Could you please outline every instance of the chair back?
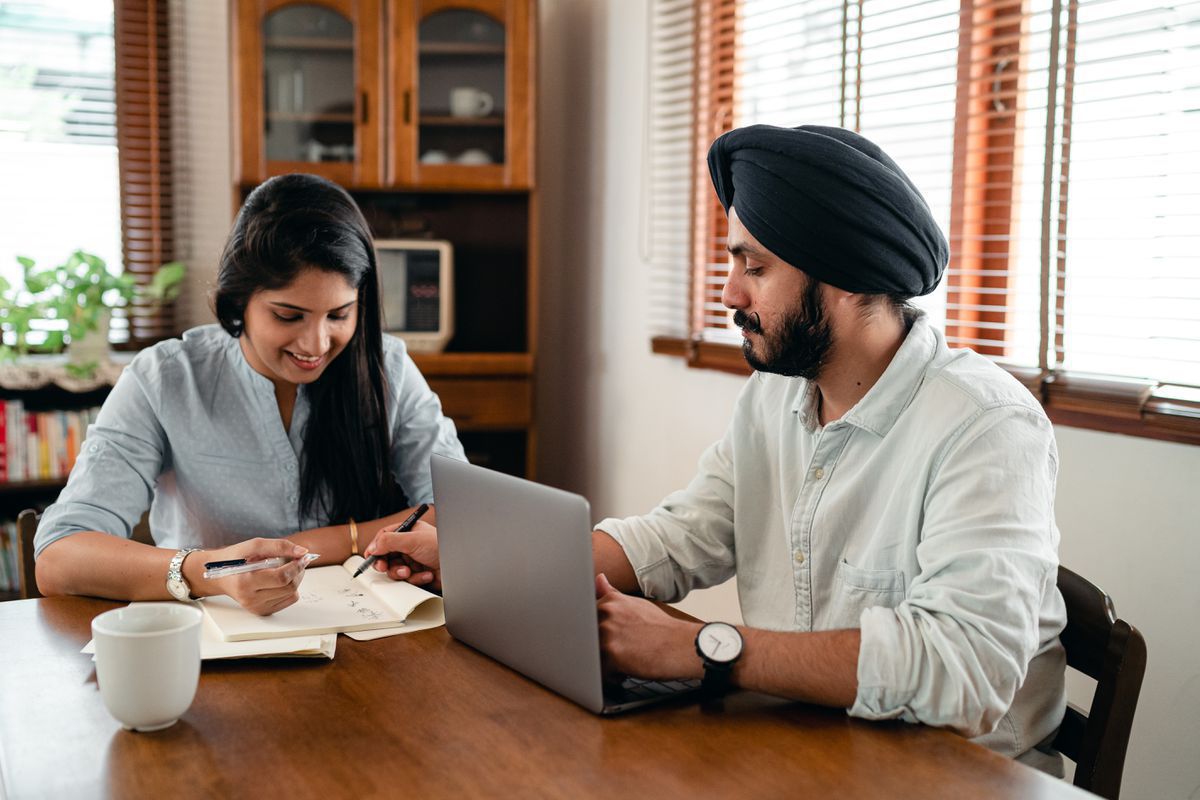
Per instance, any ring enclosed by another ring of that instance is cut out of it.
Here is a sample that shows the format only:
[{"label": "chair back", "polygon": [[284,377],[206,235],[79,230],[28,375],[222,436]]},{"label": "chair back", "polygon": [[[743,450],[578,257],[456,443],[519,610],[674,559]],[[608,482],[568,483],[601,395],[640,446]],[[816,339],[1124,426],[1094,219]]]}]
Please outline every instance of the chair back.
[{"label": "chair back", "polygon": [[1076,763],[1074,785],[1111,800],[1118,799],[1127,748],[1146,664],[1147,653],[1144,637],[1136,628],[1117,618],[1111,598],[1096,586],[1065,567],[1059,566],[1058,587],[1065,601],[1067,612],[1067,626],[1060,636],[1065,649],[1068,665],[1095,679],[1097,683],[1090,710],[1086,715],[1076,707],[1069,705],[1053,746]]},{"label": "chair back", "polygon": [[40,516],[36,510],[26,509],[19,513],[17,520],[18,540],[19,572],[19,592],[22,599],[38,598],[42,596],[37,587],[35,575],[34,548],[34,540]]}]

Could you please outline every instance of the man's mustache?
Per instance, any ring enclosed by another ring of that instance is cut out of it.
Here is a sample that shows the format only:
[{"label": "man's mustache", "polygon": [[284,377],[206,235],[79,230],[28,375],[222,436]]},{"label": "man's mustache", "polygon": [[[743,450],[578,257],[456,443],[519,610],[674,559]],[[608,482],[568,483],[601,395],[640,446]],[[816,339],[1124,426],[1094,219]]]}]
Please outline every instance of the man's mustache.
[{"label": "man's mustache", "polygon": [[736,326],[748,332],[758,334],[762,333],[761,321],[757,313],[747,314],[740,309],[734,312],[733,321]]}]

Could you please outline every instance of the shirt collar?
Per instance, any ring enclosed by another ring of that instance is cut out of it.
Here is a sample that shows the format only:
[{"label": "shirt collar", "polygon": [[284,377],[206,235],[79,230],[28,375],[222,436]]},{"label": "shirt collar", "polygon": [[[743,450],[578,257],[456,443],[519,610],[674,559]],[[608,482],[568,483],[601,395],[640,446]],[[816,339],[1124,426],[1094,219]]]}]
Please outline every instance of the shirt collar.
[{"label": "shirt collar", "polygon": [[273,399],[274,395],[274,384],[265,376],[256,371],[249,363],[242,349],[240,337],[227,336],[226,355],[232,363],[237,375],[258,394],[269,394]]},{"label": "shirt collar", "polygon": [[[939,333],[933,328],[924,312],[920,312],[908,334],[885,371],[864,397],[849,410],[839,421],[869,430],[879,436],[885,436],[912,399],[923,382],[927,367],[934,357],[939,347]],[[811,431],[820,427],[818,410],[819,392],[815,383],[805,380],[805,386],[793,408],[806,428]]]}]

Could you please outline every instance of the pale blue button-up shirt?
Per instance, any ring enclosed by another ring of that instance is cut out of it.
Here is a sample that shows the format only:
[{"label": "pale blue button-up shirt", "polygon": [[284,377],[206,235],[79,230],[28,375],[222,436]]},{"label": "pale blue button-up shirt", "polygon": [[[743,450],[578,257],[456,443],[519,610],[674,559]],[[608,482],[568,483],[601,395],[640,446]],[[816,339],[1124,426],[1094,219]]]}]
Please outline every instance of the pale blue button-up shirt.
[{"label": "pale blue button-up shirt", "polygon": [[[66,487],[42,516],[35,542],[36,554],[55,540],[79,531],[93,530],[128,537],[145,510],[151,508],[150,527],[157,545],[169,548],[226,546],[255,536],[279,537],[341,521],[300,516],[301,437],[311,411],[306,390],[300,386],[289,431],[284,429],[271,381],[248,365],[238,341],[216,325],[206,325],[142,351],[129,363],[88,432]],[[406,352],[403,341],[384,336],[384,362],[390,402],[387,411],[392,440],[391,471],[411,504],[433,501],[429,462],[432,452],[465,459],[452,422],[442,415],[440,403]]]},{"label": "pale blue button-up shirt", "polygon": [[1055,731],[1063,714],[1065,657],[1057,636],[1065,624],[1065,606],[1056,588],[1058,532],[1053,515],[1057,454],[1051,425],[1030,392],[998,367],[970,350],[949,351],[940,332],[920,317],[882,377],[863,399],[840,419],[821,427],[816,414],[817,389],[805,380],[758,373],[746,383],[727,434],[702,456],[698,476],[645,517],[603,520],[598,526],[622,544],[645,594],[668,602],[736,575],[743,617],[748,625],[782,632],[861,628],[857,699],[849,713],[870,719],[897,718],[951,728],[996,750],[1054,772],[1060,762],[1032,749]]}]

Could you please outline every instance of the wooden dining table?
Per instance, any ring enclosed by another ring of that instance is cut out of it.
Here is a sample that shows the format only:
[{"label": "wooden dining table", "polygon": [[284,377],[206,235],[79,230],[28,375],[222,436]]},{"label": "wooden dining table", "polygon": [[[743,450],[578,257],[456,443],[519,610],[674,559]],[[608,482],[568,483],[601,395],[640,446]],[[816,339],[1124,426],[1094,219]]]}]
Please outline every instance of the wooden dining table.
[{"label": "wooden dining table", "polygon": [[0,798],[283,798],[398,797],[697,798],[1020,798],[1027,800],[1092,796],[945,731],[897,722],[875,723],[849,718],[847,713],[740,690],[714,702],[675,701],[612,717],[598,717],[452,638],[444,628],[361,642],[340,636],[334,660],[271,658],[204,662],[194,703],[175,725],[156,734],[124,731],[103,706],[91,657],[82,653],[93,616],[121,604],[85,598],[45,598],[0,604]]}]

